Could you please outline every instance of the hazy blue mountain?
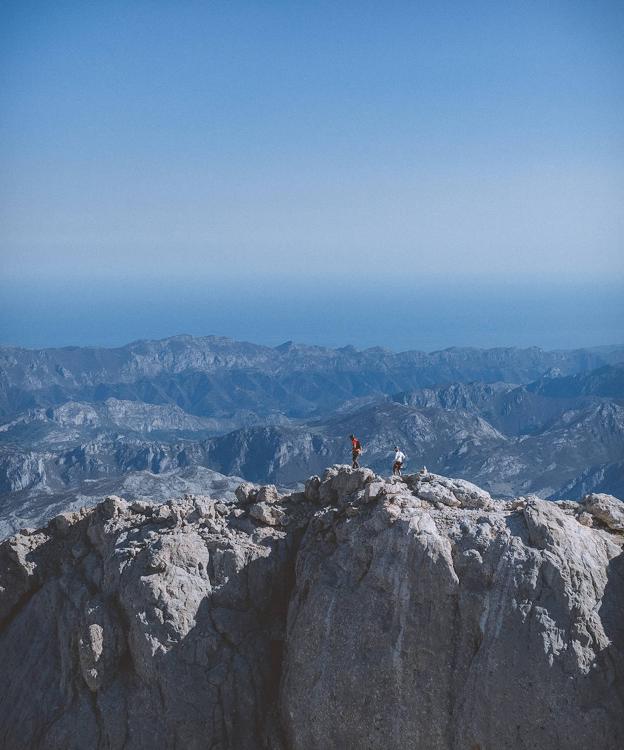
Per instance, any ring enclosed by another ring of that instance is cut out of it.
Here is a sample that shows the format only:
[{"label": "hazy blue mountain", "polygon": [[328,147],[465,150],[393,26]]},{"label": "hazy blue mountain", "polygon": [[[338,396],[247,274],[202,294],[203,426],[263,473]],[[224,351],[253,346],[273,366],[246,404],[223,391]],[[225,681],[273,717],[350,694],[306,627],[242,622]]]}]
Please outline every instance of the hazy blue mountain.
[{"label": "hazy blue mountain", "polygon": [[361,351],[351,347],[332,349],[288,343],[272,348],[215,337],[179,336],[158,341],[140,341],[115,349],[71,347],[56,349],[30,350],[8,347],[0,348],[0,412],[5,419],[29,409],[58,405],[70,400],[93,403],[111,398],[158,404],[173,404],[196,416],[227,417],[241,410],[266,415],[277,411],[293,418],[331,411],[347,400],[372,394],[389,394],[428,386],[469,381],[529,383],[555,367],[566,376],[624,360],[624,348],[581,349],[572,351],[545,351],[535,347],[527,349],[503,348],[486,350],[454,348],[428,354],[416,351],[395,353],[377,347]]},{"label": "hazy blue mountain", "polygon": [[137,401],[109,398],[104,401],[88,402],[69,401],[54,407],[39,407],[14,416],[10,421],[0,424],[0,444],[14,444],[32,448],[39,446],[60,447],[68,443],[87,440],[103,432],[147,435],[168,439],[187,436],[197,439],[227,432],[242,426],[288,422],[287,418],[277,414],[262,417],[251,411],[240,410],[227,417],[197,417],[172,404],[154,404]]},{"label": "hazy blue mountain", "polygon": [[558,373],[554,376],[550,373],[546,373],[543,377],[528,386],[528,391],[552,397],[565,397],[596,396],[620,399],[624,399],[624,363],[619,362],[611,366],[606,366],[587,372],[578,373],[574,375],[562,376]]},{"label": "hazy blue mountain", "polygon": [[423,389],[397,394],[393,398],[401,403],[419,407],[436,407],[453,410],[465,410],[479,414],[499,429],[509,434],[523,434],[540,430],[567,409],[577,409],[592,404],[598,399],[624,400],[624,363],[602,367],[596,370],[571,376],[563,376],[550,372],[532,383],[516,386],[506,383],[455,383],[448,386]]},{"label": "hazy blue mountain", "polygon": [[553,495],[553,499],[560,499],[570,497],[581,497],[590,492],[595,492],[611,494],[624,499],[624,460],[589,468],[585,470],[555,493]]}]

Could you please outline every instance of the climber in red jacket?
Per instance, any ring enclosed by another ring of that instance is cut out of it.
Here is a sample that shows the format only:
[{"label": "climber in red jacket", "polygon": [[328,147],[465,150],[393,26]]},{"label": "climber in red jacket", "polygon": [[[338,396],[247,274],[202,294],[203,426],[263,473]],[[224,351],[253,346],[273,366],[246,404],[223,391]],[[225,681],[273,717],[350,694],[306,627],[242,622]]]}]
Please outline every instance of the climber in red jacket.
[{"label": "climber in red jacket", "polygon": [[358,459],[362,452],[362,447],[360,441],[351,433],[350,437],[352,444],[352,468],[356,469],[360,468]]}]

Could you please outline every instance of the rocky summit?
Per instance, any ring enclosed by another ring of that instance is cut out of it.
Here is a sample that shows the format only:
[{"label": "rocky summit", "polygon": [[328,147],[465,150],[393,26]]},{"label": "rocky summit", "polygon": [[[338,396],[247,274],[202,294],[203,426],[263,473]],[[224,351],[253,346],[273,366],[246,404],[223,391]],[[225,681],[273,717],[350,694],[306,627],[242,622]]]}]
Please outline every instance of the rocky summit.
[{"label": "rocky summit", "polygon": [[624,748],[624,505],[612,496],[594,493],[579,501],[547,502],[531,496],[500,502],[471,483],[425,472],[385,480],[369,470],[335,466],[306,482],[305,491],[284,495],[273,486],[240,485],[234,502],[194,495],[160,505],[109,497],[94,508],[61,514],[40,530],[26,529],[0,544],[0,746],[9,750],[162,749],[325,750],[336,749],[499,750],[506,748],[609,749]]}]

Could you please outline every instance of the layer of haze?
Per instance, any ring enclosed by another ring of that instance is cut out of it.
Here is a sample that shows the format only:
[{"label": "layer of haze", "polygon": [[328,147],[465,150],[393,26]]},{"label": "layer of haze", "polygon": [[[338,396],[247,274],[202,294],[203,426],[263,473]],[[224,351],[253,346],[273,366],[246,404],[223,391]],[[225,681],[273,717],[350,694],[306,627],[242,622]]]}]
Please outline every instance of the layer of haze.
[{"label": "layer of haze", "polygon": [[183,333],[197,335],[214,334],[276,346],[287,340],[330,346],[354,345],[359,348],[379,345],[396,350],[418,349],[430,351],[456,345],[488,347],[514,345],[526,347],[536,345],[551,349],[624,343],[624,296],[621,284],[582,282],[559,284],[448,281],[443,277],[435,279],[352,284],[350,279],[319,280],[315,288],[271,280],[264,283],[241,280],[231,285],[206,282],[186,282],[183,289],[162,281],[140,283],[134,280],[107,285],[96,285],[76,279],[54,283],[21,283],[17,288],[1,287],[3,303],[0,312],[0,340],[32,347],[75,345],[121,345],[140,338],[156,338]]},{"label": "layer of haze", "polygon": [[182,332],[223,334],[272,343],[289,338],[317,343],[432,348],[454,344],[567,346],[622,342],[624,280],[624,5],[620,2],[249,2],[40,2],[8,0],[0,6],[0,271],[0,341],[31,346],[115,342]]}]

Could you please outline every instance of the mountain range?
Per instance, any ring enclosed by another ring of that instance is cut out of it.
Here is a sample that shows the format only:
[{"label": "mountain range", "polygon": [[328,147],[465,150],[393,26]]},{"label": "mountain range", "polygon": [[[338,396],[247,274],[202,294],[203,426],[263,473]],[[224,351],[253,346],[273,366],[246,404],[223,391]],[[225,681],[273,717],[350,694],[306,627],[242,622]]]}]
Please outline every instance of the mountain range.
[{"label": "mountain range", "polygon": [[378,472],[388,472],[395,444],[407,454],[410,471],[422,467],[475,481],[500,498],[532,493],[545,497],[577,499],[591,490],[624,495],[624,347],[549,352],[538,349],[452,349],[434,353],[320,348],[287,343],[274,348],[211,337],[180,336],[160,341],[137,342],[117,349],[71,348],[33,351],[6,347],[0,349],[0,530],[3,534],[38,523],[65,506],[94,502],[106,493],[160,499],[185,492],[208,492],[210,483],[229,476],[294,488],[308,476],[349,458],[348,434],[355,432],[364,444],[363,462]]},{"label": "mountain range", "polygon": [[360,351],[351,346],[335,349],[286,343],[274,348],[217,337],[178,336],[158,341],[140,341],[114,349],[75,347],[35,350],[0,347],[0,413],[5,419],[28,409],[58,405],[70,400],[100,402],[110,398],[158,404],[175,404],[192,415],[230,418],[241,412],[253,411],[264,417],[275,410],[294,418],[332,411],[347,400],[376,393],[390,393],[443,384],[472,381],[526,383],[542,376],[548,370],[555,369],[565,376],[624,361],[624,346],[566,351],[508,348],[487,349],[453,348],[431,353],[415,351],[396,353],[378,347]]}]

